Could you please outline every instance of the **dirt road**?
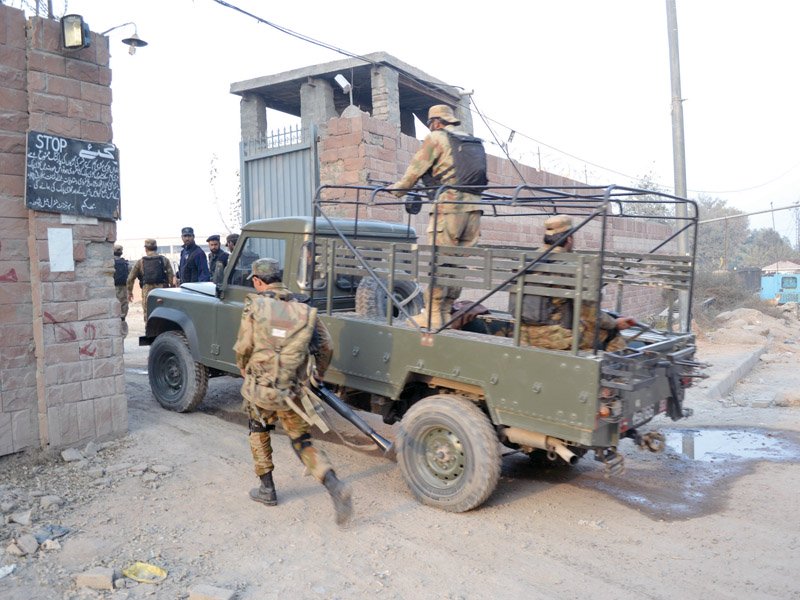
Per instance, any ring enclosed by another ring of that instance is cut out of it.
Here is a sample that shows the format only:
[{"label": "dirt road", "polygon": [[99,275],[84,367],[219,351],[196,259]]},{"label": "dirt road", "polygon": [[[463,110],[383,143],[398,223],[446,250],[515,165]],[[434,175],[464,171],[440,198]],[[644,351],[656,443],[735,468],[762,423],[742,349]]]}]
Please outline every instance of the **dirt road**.
[{"label": "dirt road", "polygon": [[[75,463],[35,454],[0,459],[0,498],[6,522],[0,540],[0,566],[16,565],[13,572],[0,580],[0,597],[5,599],[100,598],[185,598],[200,583],[236,591],[236,599],[293,598],[596,598],[800,598],[800,579],[796,576],[800,547],[797,492],[800,487],[800,410],[789,395],[764,403],[764,390],[800,389],[796,346],[782,344],[728,397],[710,400],[697,388],[687,404],[696,408],[695,417],[675,424],[663,417],[652,424],[669,435],[665,454],[644,454],[625,441],[626,473],[606,479],[601,466],[587,455],[576,468],[536,468],[522,454],[504,457],[501,483],[485,505],[466,514],[451,514],[417,504],[406,489],[396,465],[372,452],[357,451],[331,438],[321,443],[354,491],[356,518],[350,529],[337,529],[326,490],[303,472],[285,437],[277,435],[275,479],[281,503],[272,509],[250,501],[246,491],[255,485],[245,427],[235,416],[239,383],[229,378],[212,379],[206,409],[189,415],[164,412],[151,398],[146,375],[146,352],[135,347],[133,327],[126,344],[130,434]],[[98,566],[120,570],[138,559],[167,569],[167,579],[156,585],[121,579],[120,590],[96,591],[75,586],[74,575]],[[11,540],[47,524],[69,528],[56,548],[18,557],[7,550]],[[13,520],[31,510],[28,526]],[[384,426],[380,432],[392,438],[395,429]],[[43,509],[50,495],[62,500]],[[708,343],[705,356],[713,356],[714,344]]]}]

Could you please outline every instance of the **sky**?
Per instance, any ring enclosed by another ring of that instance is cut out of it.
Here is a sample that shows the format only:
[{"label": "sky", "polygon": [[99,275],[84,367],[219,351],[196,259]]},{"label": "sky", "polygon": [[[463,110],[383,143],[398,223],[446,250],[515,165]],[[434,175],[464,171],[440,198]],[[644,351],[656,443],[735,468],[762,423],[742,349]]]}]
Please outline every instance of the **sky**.
[{"label": "sky", "polygon": [[[631,185],[647,175],[672,192],[673,184],[670,75],[665,0],[541,0],[435,4],[413,0],[397,3],[273,2],[253,0],[229,0],[234,4],[271,22],[355,54],[384,51],[449,84],[472,90],[475,105],[490,121],[494,135],[503,142],[515,131],[508,148],[513,159],[588,183]],[[118,239],[178,237],[181,226],[192,225],[201,239],[212,233],[226,233],[230,226],[229,205],[238,185],[239,97],[229,93],[231,83],[343,58],[339,53],[297,39],[210,0],[52,0],[55,14],[81,13],[95,33],[132,20],[148,45],[131,56],[121,40],[134,32],[131,25],[110,32],[114,141],[121,151],[122,219],[118,225]],[[800,40],[795,30],[800,18],[800,3],[783,0],[676,0],[677,8],[689,197],[704,195],[725,199],[731,206],[748,213],[800,202],[800,80],[797,76]],[[784,210],[774,215],[775,228],[794,243],[797,238],[793,213]],[[751,229],[773,226],[770,214],[750,218]],[[270,128],[296,122],[270,111]],[[474,114],[476,134],[493,141],[493,135]],[[488,152],[502,153],[492,141]],[[212,161],[218,174],[211,185]]]}]

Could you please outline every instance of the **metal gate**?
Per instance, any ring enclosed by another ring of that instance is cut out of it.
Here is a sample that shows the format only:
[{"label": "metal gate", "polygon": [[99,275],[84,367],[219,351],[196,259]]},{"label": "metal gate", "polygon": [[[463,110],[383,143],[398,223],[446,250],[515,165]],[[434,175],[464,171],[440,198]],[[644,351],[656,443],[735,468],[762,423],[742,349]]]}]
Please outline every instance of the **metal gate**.
[{"label": "metal gate", "polygon": [[311,215],[313,195],[319,184],[319,174],[316,139],[316,128],[303,129],[299,126],[272,132],[264,137],[240,142],[240,150],[242,197],[242,223],[256,219],[278,217]]}]

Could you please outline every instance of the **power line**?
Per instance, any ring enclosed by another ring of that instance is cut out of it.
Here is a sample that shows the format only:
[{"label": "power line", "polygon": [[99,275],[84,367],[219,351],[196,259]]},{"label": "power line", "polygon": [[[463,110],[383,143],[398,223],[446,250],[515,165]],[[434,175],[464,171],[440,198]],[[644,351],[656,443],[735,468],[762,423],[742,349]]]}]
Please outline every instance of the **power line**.
[{"label": "power line", "polygon": [[[599,164],[583,158],[535,138],[515,128],[510,127],[492,118],[487,116],[478,109],[473,97],[471,101],[473,108],[469,110],[479,116],[495,140],[496,145],[502,150],[524,183],[525,179],[517,168],[514,160],[510,157],[507,146],[499,141],[489,122],[514,132],[521,137],[568,157],[606,172],[621,176],[632,182],[638,182],[642,176],[634,176]],[[378,67],[376,62],[368,58],[287,28],[256,15],[224,0],[212,0],[220,5],[240,13],[261,23],[300,40],[364,62]],[[746,192],[763,187],[784,177],[800,166],[799,162],[785,172],[765,182],[749,187],[736,190],[723,190],[719,191],[691,189],[687,191],[702,194],[726,194]],[[401,73],[432,91],[442,91],[443,87],[436,83],[419,78],[402,70]],[[669,185],[658,181],[652,181],[655,191],[667,191],[671,189]],[[384,65],[397,72],[401,71],[391,65]],[[447,87],[464,88],[456,85]]]}]

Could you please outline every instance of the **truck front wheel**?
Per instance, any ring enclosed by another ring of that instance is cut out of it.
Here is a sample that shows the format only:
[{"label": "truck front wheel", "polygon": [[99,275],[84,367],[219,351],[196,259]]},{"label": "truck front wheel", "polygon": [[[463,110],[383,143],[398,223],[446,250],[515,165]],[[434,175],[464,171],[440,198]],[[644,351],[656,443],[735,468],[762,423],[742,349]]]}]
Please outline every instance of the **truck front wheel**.
[{"label": "truck front wheel", "polygon": [[489,418],[472,402],[459,396],[435,395],[420,401],[412,406],[404,416],[398,436],[398,462],[405,481],[414,496],[422,503],[452,512],[465,512],[482,504],[496,487],[500,475],[501,461],[498,439]]},{"label": "truck front wheel", "polygon": [[194,362],[187,340],[183,333],[178,331],[168,331],[159,335],[150,347],[148,361],[148,375],[152,393],[161,406],[169,410],[180,412],[192,411],[201,403],[206,394],[208,383],[208,372],[205,366]]}]

